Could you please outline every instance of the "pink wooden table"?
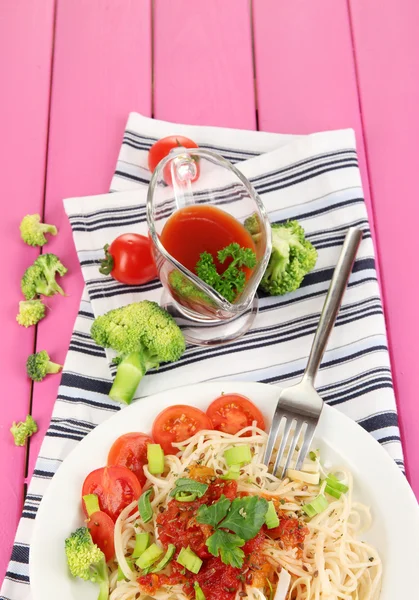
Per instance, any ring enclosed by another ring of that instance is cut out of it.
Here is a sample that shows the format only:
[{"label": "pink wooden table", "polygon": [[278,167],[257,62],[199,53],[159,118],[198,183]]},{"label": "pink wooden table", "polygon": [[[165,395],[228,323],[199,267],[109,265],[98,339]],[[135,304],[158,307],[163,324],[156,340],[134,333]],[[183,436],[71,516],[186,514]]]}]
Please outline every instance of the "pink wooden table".
[{"label": "pink wooden table", "polygon": [[[64,197],[107,192],[129,110],[172,121],[294,133],[308,133],[323,129],[351,127],[356,130],[365,192],[377,250],[395,384],[409,480],[419,498],[419,404],[416,391],[417,349],[419,334],[417,269],[411,264],[419,252],[415,215],[418,219],[417,144],[419,137],[419,38],[419,3],[415,0],[285,0],[175,0],[1,0],[0,5],[0,155],[3,215],[0,224],[2,246],[2,292],[0,299],[2,338],[0,361],[3,386],[0,415],[0,582],[4,575],[25,492],[55,399],[60,377],[53,377],[32,386],[25,376],[25,359],[33,350],[47,348],[56,361],[64,361],[82,288],[82,280],[62,203]],[[38,212],[60,228],[60,235],[47,246],[71,268],[66,280],[67,299],[51,300],[52,312],[36,329],[23,330],[15,323],[21,273],[37,254],[19,240],[18,223],[27,212]],[[22,420],[30,410],[41,427],[27,450],[14,447],[8,430],[13,420]]]}]

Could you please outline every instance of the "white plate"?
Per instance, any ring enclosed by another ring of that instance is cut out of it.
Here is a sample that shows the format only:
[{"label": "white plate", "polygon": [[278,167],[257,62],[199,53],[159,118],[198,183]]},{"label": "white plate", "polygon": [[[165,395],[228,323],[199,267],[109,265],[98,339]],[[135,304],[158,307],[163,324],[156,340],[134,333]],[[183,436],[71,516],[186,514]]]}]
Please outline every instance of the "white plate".
[{"label": "white plate", "polygon": [[[269,422],[278,396],[278,387],[255,383],[214,382],[181,388],[151,396],[124,409],[99,426],[83,439],[63,463],[52,480],[38,511],[30,551],[30,580],[34,600],[97,600],[97,588],[89,583],[72,579],[68,573],[64,551],[64,539],[83,522],[80,501],[81,488],[85,477],[90,471],[106,464],[107,453],[112,443],[119,435],[131,431],[149,432],[156,415],[167,406],[180,403],[192,405],[203,409],[222,392],[236,392],[248,396],[259,406]],[[335,466],[344,464],[350,468],[354,476],[356,497],[372,507],[374,523],[372,529],[364,537],[378,548],[384,563],[384,574],[381,600],[412,599],[419,598],[418,586],[419,548],[419,508],[409,485],[392,460],[366,431],[334,409],[325,406],[313,447],[320,447],[322,459],[331,461]]]}]

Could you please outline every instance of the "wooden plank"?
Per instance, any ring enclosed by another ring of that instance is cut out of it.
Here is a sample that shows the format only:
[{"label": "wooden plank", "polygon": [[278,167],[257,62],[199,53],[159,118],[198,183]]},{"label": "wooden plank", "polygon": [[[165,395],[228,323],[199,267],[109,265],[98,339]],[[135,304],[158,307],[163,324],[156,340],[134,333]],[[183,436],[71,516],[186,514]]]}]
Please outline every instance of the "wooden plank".
[{"label": "wooden plank", "polygon": [[350,24],[346,2],[333,0],[294,0],[290,2],[283,0],[253,0],[253,14],[258,112],[260,129],[285,133],[303,134],[330,129],[353,128],[356,133],[361,172],[369,214],[373,217],[369,200],[369,189],[358,100],[356,76],[352,50]]},{"label": "wooden plank", "polygon": [[417,356],[416,347],[419,336],[419,323],[416,297],[419,291],[415,258],[419,253],[419,242],[416,229],[416,219],[419,215],[417,187],[417,142],[419,138],[419,43],[417,33],[419,25],[419,4],[413,0],[401,4],[395,0],[350,0],[355,50],[374,211],[386,314],[403,441],[405,450],[408,475],[414,491],[419,499],[419,404],[417,398]]},{"label": "wooden plank", "polygon": [[[68,297],[51,299],[51,314],[39,328],[36,349],[47,349],[56,362],[64,361],[81,295],[82,279],[69,225],[63,209],[62,201],[65,197],[103,193],[108,190],[122,139],[125,124],[130,111],[138,111],[149,115],[151,111],[151,13],[149,0],[88,0],[58,0],[55,45],[45,213],[47,220],[58,225],[60,233],[47,248],[59,256],[70,271],[62,282]],[[60,378],[51,376],[35,386],[33,398],[33,412],[39,421],[41,432],[34,440],[30,454],[30,473],[32,471],[57,393]]]},{"label": "wooden plank", "polygon": [[38,251],[27,246],[19,239],[19,220],[27,213],[42,213],[49,102],[50,72],[53,32],[53,0],[34,2],[27,0],[3,0],[0,9],[0,80],[2,84],[0,119],[0,162],[3,174],[1,199],[3,216],[0,222],[0,235],[5,253],[2,263],[2,280],[6,283],[0,296],[0,313],[2,317],[2,343],[0,349],[0,362],[3,379],[3,399],[0,414],[0,475],[2,483],[0,490],[1,519],[0,524],[0,581],[3,580],[10,554],[17,523],[21,513],[26,456],[26,448],[15,448],[9,429],[13,420],[24,420],[29,410],[31,387],[25,373],[25,362],[28,355],[33,352],[35,328],[23,329],[15,321],[18,303],[22,298],[20,290],[20,279],[25,268],[36,258]]},{"label": "wooden plank", "polygon": [[160,119],[189,124],[201,124],[252,129],[256,128],[252,58],[250,11],[248,0],[211,0],[203,0],[167,2],[167,0],[155,0],[154,17],[154,116]]}]

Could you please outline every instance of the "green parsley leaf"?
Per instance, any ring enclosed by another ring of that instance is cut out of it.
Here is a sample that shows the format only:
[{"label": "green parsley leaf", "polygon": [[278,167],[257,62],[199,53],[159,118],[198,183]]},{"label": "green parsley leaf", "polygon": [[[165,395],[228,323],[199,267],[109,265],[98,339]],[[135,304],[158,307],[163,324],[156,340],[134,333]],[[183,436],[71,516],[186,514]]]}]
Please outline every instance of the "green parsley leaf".
[{"label": "green parsley leaf", "polygon": [[223,563],[238,568],[242,568],[245,554],[241,548],[246,542],[237,535],[219,529],[207,539],[206,544],[210,553],[214,556],[220,556]]},{"label": "green parsley leaf", "polygon": [[232,502],[223,495],[222,495],[219,500],[215,503],[209,506],[205,505],[201,505],[197,513],[196,519],[199,523],[204,524],[210,525],[215,528],[218,524],[226,515]]},{"label": "green parsley leaf", "polygon": [[249,540],[255,537],[265,522],[265,516],[268,509],[268,503],[266,499],[255,496],[249,496],[241,498],[236,498],[232,503],[229,511],[226,517],[218,526],[232,531],[245,540]]}]

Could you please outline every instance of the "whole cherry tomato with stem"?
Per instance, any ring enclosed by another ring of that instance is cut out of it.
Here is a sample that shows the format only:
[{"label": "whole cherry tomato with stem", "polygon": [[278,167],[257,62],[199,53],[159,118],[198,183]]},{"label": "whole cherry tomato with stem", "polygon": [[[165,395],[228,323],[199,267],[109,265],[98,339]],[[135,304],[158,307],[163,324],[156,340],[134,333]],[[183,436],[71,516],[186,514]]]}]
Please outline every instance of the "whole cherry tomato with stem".
[{"label": "whole cherry tomato with stem", "polygon": [[127,233],[118,237],[109,245],[105,245],[105,258],[101,261],[100,272],[105,275],[111,275],[115,280],[128,285],[142,285],[156,278],[157,272],[152,252],[151,243],[149,238],[139,234],[133,233]]}]

